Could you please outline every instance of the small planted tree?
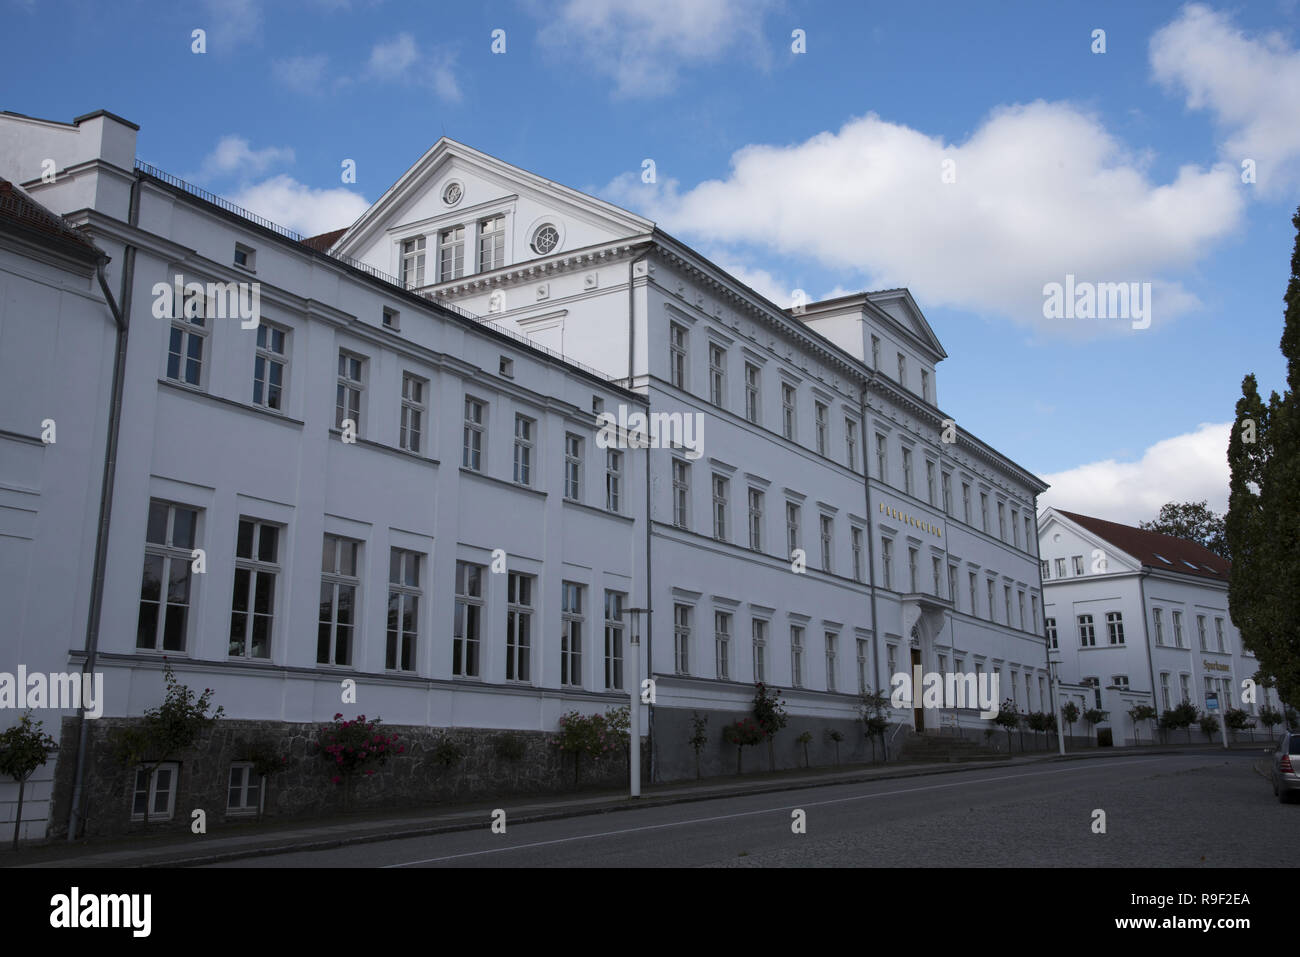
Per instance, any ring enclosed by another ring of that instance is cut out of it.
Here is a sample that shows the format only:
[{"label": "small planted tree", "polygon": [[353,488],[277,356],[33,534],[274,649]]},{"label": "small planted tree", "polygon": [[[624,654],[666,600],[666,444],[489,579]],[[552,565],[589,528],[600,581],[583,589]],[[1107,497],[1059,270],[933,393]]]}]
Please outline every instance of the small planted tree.
[{"label": "small planted tree", "polygon": [[177,681],[169,662],[164,659],[164,678],[166,689],[162,704],[145,712],[139,724],[118,729],[111,743],[116,757],[128,770],[138,768],[145,772],[145,795],[144,822],[147,827],[149,820],[149,796],[152,792],[152,781],[158,766],[180,752],[194,745],[204,731],[224,715],[224,707],[218,706],[209,714],[214,691],[209,688],[197,697],[189,687]]},{"label": "small planted tree", "polygon": [[1180,705],[1165,712],[1161,719],[1162,726],[1169,730],[1183,729],[1187,731],[1189,744],[1190,742],[1190,726],[1198,720],[1197,708],[1185,699]]},{"label": "small planted tree", "polygon": [[1069,736],[1073,737],[1073,724],[1080,718],[1080,711],[1078,705],[1072,701],[1067,701],[1061,708],[1062,717],[1069,730]]},{"label": "small planted tree", "polygon": [[1218,717],[1211,713],[1204,713],[1198,716],[1197,722],[1201,730],[1211,742],[1220,728],[1220,723]]},{"label": "small planted tree", "polygon": [[701,758],[703,750],[707,744],[707,715],[701,715],[697,712],[693,712],[692,721],[692,733],[688,741],[694,753],[696,776],[698,781],[701,777]]},{"label": "small planted tree", "polygon": [[25,783],[37,769],[46,763],[50,755],[56,748],[55,739],[42,731],[43,721],[33,721],[29,711],[13,726],[0,733],[0,773],[15,780],[19,785],[12,847],[16,851],[18,847],[24,798]]},{"label": "small planted tree", "polygon": [[768,744],[770,770],[775,770],[774,747],[773,741],[775,734],[785,727],[788,720],[783,701],[780,697],[780,690],[766,685],[762,681],[755,684],[755,694],[752,707],[755,722]]},{"label": "small planted tree", "polygon": [[880,740],[882,753],[887,760],[888,756],[885,748],[884,735],[888,727],[888,716],[886,707],[889,697],[881,692],[874,692],[869,686],[861,696],[860,713],[864,725],[865,733],[872,745],[874,764],[876,759],[876,740]]},{"label": "small planted tree", "polygon": [[1265,727],[1271,738],[1273,728],[1283,722],[1283,716],[1281,712],[1267,705],[1260,709],[1258,717],[1259,723]]},{"label": "small planted tree", "polygon": [[1093,730],[1098,725],[1107,721],[1109,717],[1109,712],[1096,708],[1091,708],[1084,711],[1082,716],[1088,727],[1090,737]]},{"label": "small planted tree", "polygon": [[1143,721],[1154,721],[1158,718],[1158,713],[1154,706],[1143,704],[1136,705],[1127,712],[1134,725],[1135,733],[1135,739],[1139,737],[1139,723]]},{"label": "small planted tree", "polygon": [[1237,732],[1251,730],[1255,727],[1255,722],[1245,709],[1229,708],[1224,715],[1224,723],[1227,729],[1232,733],[1235,741]]},{"label": "small planted tree", "polygon": [[1035,734],[1042,734],[1047,731],[1050,715],[1043,712],[1031,712],[1025,716],[1025,723],[1029,730]]},{"label": "small planted tree", "polygon": [[810,767],[808,747],[814,737],[810,731],[805,730],[796,739],[798,743],[802,745],[804,760],[805,769]]},{"label": "small planted tree", "polygon": [[845,736],[837,729],[830,729],[827,734],[834,745],[836,765],[837,769],[840,765],[840,757],[839,746]]},{"label": "small planted tree", "polygon": [[1006,730],[1008,745],[1008,753],[1011,753],[1012,733],[1020,725],[1020,716],[1017,712],[1015,702],[1009,698],[1001,702],[998,714],[993,719],[994,723]]},{"label": "small planted tree", "polygon": [[331,782],[344,788],[344,807],[350,808],[354,780],[361,777],[372,777],[393,755],[405,753],[405,746],[398,743],[399,736],[395,733],[388,733],[379,719],[367,719],[365,715],[359,715],[354,719],[344,721],[342,713],[336,713],[331,724],[320,726],[315,744],[331,775]]},{"label": "small planted tree", "polygon": [[579,784],[581,759],[584,755],[594,761],[622,747],[626,749],[630,741],[630,710],[626,707],[612,709],[604,714],[583,715],[575,710],[560,716],[558,734],[552,741],[561,751],[572,754],[574,758],[575,785]]},{"label": "small planted tree", "polygon": [[742,773],[742,762],[743,748],[747,746],[754,746],[764,739],[764,735],[752,718],[743,718],[732,723],[725,725],[722,732],[724,741],[737,747],[737,775]]}]

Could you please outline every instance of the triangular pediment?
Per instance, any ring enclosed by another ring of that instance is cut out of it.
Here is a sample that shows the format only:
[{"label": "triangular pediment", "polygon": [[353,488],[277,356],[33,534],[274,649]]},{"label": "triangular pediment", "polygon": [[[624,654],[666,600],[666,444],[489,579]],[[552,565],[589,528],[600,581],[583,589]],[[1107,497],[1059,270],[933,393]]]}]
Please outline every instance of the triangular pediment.
[{"label": "triangular pediment", "polygon": [[[472,273],[474,230],[486,217],[506,217],[506,265],[513,265],[536,258],[646,234],[654,228],[653,222],[606,202],[554,182],[444,137],[411,166],[333,245],[330,252],[358,259],[381,271],[396,275],[396,244],[408,236],[426,236],[426,261],[432,264],[440,231],[464,226],[467,260],[466,274]],[[539,229],[546,225],[554,227],[553,243],[539,253],[535,240]],[[442,278],[431,272],[429,278],[436,282]]]},{"label": "triangular pediment", "polygon": [[906,287],[897,289],[866,293],[866,300],[878,310],[884,313],[913,338],[923,345],[935,355],[937,361],[948,356],[926,318]]}]

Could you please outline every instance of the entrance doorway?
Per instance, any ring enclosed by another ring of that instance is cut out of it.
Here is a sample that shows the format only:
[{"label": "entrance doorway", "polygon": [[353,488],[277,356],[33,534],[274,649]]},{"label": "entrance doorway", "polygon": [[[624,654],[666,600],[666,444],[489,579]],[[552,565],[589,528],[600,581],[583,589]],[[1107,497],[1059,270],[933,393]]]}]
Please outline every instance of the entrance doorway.
[{"label": "entrance doorway", "polygon": [[[919,685],[912,688],[912,694],[914,705],[914,730],[918,733],[923,733],[925,728],[924,721],[924,710],[922,706],[922,690]],[[911,652],[912,674],[917,674],[916,669],[920,667],[922,663],[921,649],[912,648]]]}]

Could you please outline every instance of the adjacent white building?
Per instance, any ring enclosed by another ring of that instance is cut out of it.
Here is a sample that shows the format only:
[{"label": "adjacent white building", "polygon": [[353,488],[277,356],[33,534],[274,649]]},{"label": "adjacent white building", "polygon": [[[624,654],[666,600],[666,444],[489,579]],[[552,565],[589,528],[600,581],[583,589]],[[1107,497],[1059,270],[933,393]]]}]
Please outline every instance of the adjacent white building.
[{"label": "adjacent white building", "polygon": [[[1053,661],[1059,663],[1062,682],[1092,686],[1094,699],[1086,705],[1108,711],[1116,745],[1135,741],[1134,723],[1126,712],[1136,704],[1152,705],[1160,714],[1188,700],[1204,712],[1209,693],[1218,696],[1220,713],[1236,706],[1256,716],[1265,704],[1280,708],[1275,691],[1260,688],[1254,701],[1243,701],[1243,683],[1259,671],[1255,656],[1246,650],[1228,612],[1229,563],[1199,543],[1055,508],[1047,508],[1038,519],[1047,637]],[[1153,728],[1145,721],[1135,730],[1140,739],[1150,742]]]},{"label": "adjacent white building", "polygon": [[[102,582],[94,574],[97,497],[52,533],[71,560],[63,574],[0,579],[0,604],[32,602],[28,589],[62,588],[61,619],[41,625],[41,645],[62,669],[103,671],[108,715],[137,715],[156,702],[163,655],[189,684],[214,689],[228,716],[313,723],[340,711],[340,687],[355,681],[358,707],[393,724],[552,730],[561,712],[603,710],[627,701],[628,608],[643,608],[640,673],[654,678],[654,704],[643,709],[660,778],[694,773],[686,743],[692,712],[744,713],[759,679],[780,687],[799,722],[857,728],[859,694],[910,668],[993,674],[1021,710],[1049,710],[1035,503],[1045,484],[972,434],[939,405],[936,366],[947,355],[907,289],[865,293],[789,310],[768,301],[648,220],[443,138],[354,224],[305,240],[137,162],[134,125],[104,112],[65,124],[0,113],[0,171],[77,225],[111,257],[107,279],[130,322]],[[98,485],[104,469],[112,327],[102,316],[91,340],[65,346],[98,374],[33,376],[35,390],[97,411],[86,438],[58,467]],[[21,660],[35,636],[21,617],[17,639],[3,638],[3,660]],[[202,307],[187,312],[175,277],[202,285]],[[668,416],[643,446],[636,416]],[[0,427],[30,438],[35,408]],[[27,304],[4,298],[0,336]],[[919,709],[894,716],[922,728],[935,726]],[[981,725],[973,706],[951,716],[969,728]]]}]

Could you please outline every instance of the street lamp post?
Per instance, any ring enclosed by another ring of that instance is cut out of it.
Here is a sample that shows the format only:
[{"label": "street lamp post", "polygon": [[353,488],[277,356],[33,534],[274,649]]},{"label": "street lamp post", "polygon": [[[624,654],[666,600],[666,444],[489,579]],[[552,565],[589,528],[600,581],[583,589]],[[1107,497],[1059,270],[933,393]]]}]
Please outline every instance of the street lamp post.
[{"label": "street lamp post", "polygon": [[630,781],[630,798],[639,798],[641,791],[640,724],[640,688],[639,665],[640,643],[640,616],[649,612],[649,608],[630,608],[625,610],[631,617],[629,681],[630,709],[629,731],[630,739],[629,763]]},{"label": "street lamp post", "polygon": [[1065,746],[1063,730],[1064,721],[1061,712],[1059,672],[1058,662],[1048,660],[1051,673],[1055,714],[1055,723],[1057,724],[1058,754],[1064,757],[1065,751]]}]

